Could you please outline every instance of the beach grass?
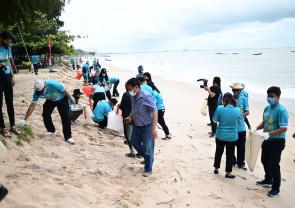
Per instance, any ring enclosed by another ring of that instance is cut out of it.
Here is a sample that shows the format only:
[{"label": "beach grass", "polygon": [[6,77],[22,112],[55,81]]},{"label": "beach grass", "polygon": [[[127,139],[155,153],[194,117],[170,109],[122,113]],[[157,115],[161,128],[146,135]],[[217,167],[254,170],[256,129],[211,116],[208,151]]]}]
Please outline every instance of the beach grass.
[{"label": "beach grass", "polygon": [[29,142],[33,140],[34,136],[34,134],[31,128],[32,127],[26,126],[22,126],[18,128],[20,129],[22,133],[21,134],[17,136],[17,139],[16,143],[17,145],[22,146],[23,144],[23,142]]}]

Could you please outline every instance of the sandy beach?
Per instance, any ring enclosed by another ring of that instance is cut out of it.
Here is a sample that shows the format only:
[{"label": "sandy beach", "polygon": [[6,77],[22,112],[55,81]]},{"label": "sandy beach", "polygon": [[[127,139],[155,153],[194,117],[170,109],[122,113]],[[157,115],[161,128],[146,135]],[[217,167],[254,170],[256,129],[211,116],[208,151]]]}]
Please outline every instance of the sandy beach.
[{"label": "sandy beach", "polygon": [[[283,152],[281,164],[282,182],[280,195],[275,198],[270,198],[266,195],[269,189],[256,186],[255,182],[265,177],[259,155],[256,168],[253,172],[233,168],[233,172],[237,177],[233,180],[225,180],[225,153],[223,156],[219,176],[213,175],[213,167],[215,148],[215,140],[207,136],[211,128],[206,125],[209,121],[209,116],[203,117],[199,110],[203,100],[208,95],[204,90],[179,82],[153,76],[153,80],[163,96],[166,108],[165,119],[173,137],[170,141],[162,140],[164,132],[158,127],[158,137],[155,147],[155,160],[153,168],[153,175],[147,178],[142,177],[143,167],[140,163],[141,159],[133,159],[125,156],[129,151],[128,146],[123,143],[123,135],[107,129],[103,130],[98,129],[97,125],[83,126],[81,116],[72,128],[73,137],[76,141],[76,145],[71,145],[65,142],[62,135],[61,122],[57,109],[53,114],[54,123],[58,133],[55,137],[43,137],[40,133],[45,131],[42,115],[42,105],[45,100],[40,100],[28,122],[35,134],[34,140],[21,146],[15,145],[16,135],[7,140],[8,144],[8,157],[0,160],[0,183],[9,188],[9,193],[0,204],[3,208],[78,208],[117,207],[123,208],[142,207],[157,207],[161,208],[172,207],[213,207],[232,207],[247,208],[266,207],[270,208],[275,207],[289,208],[294,207],[295,200],[293,196],[293,192],[295,185],[294,175],[295,171],[295,140],[291,137],[295,130],[295,112],[289,112],[289,124],[286,141],[286,147]],[[14,101],[16,123],[23,118],[32,99],[34,82],[38,79],[54,79],[60,81],[71,91],[82,86],[82,82],[75,79],[76,73],[70,69],[60,69],[55,73],[50,73],[45,69],[40,72],[38,77],[31,73],[21,73],[15,76]],[[124,82],[135,76],[137,71],[127,71],[109,66],[102,62],[102,67],[107,68],[109,77],[115,76],[121,80],[118,89],[121,96],[124,91]],[[253,127],[261,123],[263,110],[267,103],[256,100],[250,100],[250,114],[248,118]],[[88,101],[84,95],[80,100],[81,105],[86,105]],[[5,121],[8,122],[5,104],[4,105]]]}]

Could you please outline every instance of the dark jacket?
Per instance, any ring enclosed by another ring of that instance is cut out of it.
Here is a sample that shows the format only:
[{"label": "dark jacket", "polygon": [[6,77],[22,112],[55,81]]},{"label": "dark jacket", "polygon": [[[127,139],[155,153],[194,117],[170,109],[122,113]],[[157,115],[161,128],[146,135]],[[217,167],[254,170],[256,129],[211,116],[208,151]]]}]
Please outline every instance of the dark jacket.
[{"label": "dark jacket", "polygon": [[127,118],[130,114],[132,109],[131,104],[131,96],[127,90],[123,95],[122,100],[121,98],[120,108],[122,111],[122,113],[123,119]]}]

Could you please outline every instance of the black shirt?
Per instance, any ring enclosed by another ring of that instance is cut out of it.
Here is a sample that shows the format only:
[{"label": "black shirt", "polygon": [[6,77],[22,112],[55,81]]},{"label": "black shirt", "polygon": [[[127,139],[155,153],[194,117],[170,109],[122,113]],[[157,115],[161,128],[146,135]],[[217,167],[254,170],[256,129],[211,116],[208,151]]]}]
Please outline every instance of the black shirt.
[{"label": "black shirt", "polygon": [[123,95],[120,105],[120,110],[121,108],[122,112],[123,119],[127,118],[130,114],[132,109],[131,104],[131,96],[127,90]]},{"label": "black shirt", "polygon": [[210,97],[210,94],[208,97],[208,104],[206,104],[210,107],[208,108],[217,108],[218,104],[218,99],[221,93],[221,88],[219,87],[211,86],[210,89],[210,91],[216,94],[214,97]]}]

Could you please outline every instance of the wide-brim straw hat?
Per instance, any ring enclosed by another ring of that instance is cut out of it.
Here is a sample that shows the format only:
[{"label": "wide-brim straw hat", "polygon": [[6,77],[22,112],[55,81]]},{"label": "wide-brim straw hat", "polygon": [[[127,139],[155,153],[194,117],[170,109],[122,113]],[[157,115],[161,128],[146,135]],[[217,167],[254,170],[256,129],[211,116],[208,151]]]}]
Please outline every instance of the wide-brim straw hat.
[{"label": "wide-brim straw hat", "polygon": [[233,85],[230,85],[230,88],[240,90],[244,89],[244,88],[241,83],[233,83]]}]

